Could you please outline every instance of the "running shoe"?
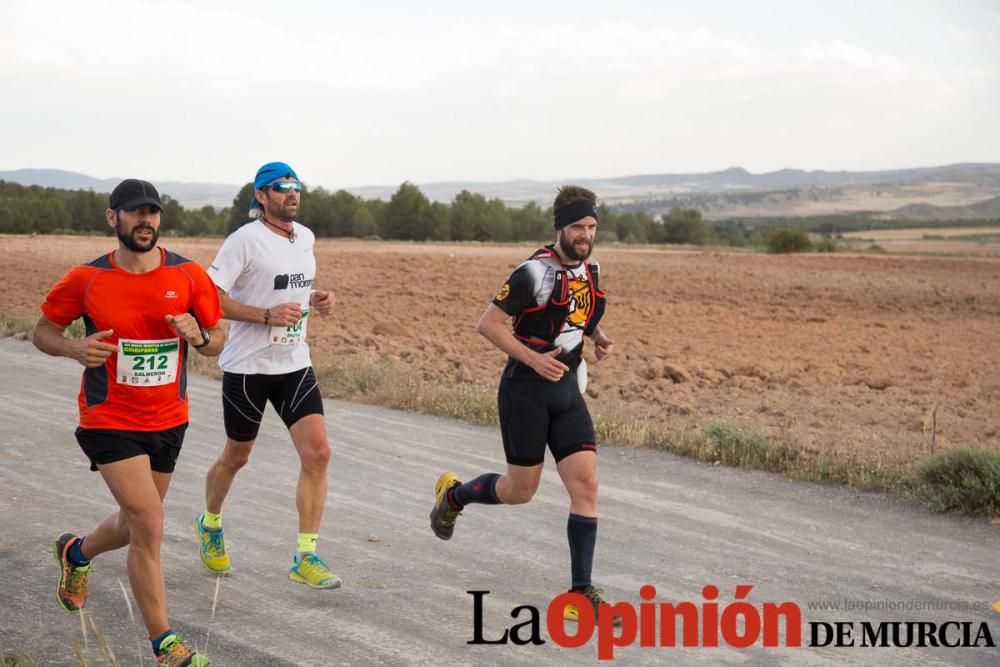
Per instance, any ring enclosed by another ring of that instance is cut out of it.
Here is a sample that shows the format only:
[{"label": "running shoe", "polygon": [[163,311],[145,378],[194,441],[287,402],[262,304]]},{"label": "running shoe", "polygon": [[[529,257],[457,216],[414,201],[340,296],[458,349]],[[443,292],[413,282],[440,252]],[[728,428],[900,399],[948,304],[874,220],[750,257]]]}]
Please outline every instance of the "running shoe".
[{"label": "running shoe", "polygon": [[[601,604],[607,604],[602,595],[603,591],[592,586],[589,586],[582,590],[572,589],[568,592],[581,594],[589,600],[593,607],[594,616],[595,622],[598,617],[598,609]],[[564,608],[564,619],[574,621],[579,621],[579,610],[576,604],[567,604]],[[615,626],[621,626],[621,616],[617,613],[613,615],[613,621]]]},{"label": "running shoe", "polygon": [[208,667],[211,663],[207,656],[192,651],[185,643],[179,634],[169,634],[161,643],[156,655],[156,664],[165,667]]},{"label": "running shoe", "polygon": [[295,582],[304,584],[314,589],[335,589],[341,587],[342,581],[340,577],[330,571],[329,566],[313,552],[300,561],[297,555],[293,557],[293,565],[288,573],[288,578]]},{"label": "running shoe", "polygon": [[89,595],[88,582],[88,577],[93,565],[79,566],[74,566],[69,562],[67,555],[71,546],[82,538],[70,533],[64,533],[55,542],[53,546],[53,555],[60,568],[60,575],[57,590],[57,599],[62,608],[69,612],[77,611],[83,608]]},{"label": "running shoe", "polygon": [[231,562],[226,550],[222,528],[212,529],[205,528],[203,522],[204,512],[196,518],[195,527],[199,540],[201,561],[206,569],[215,574],[227,574],[231,569]]},{"label": "running shoe", "polygon": [[456,475],[451,472],[444,472],[437,481],[435,488],[435,503],[430,515],[431,528],[436,536],[443,540],[448,540],[452,537],[456,520],[461,512],[453,508],[447,498],[448,490],[461,484]]}]

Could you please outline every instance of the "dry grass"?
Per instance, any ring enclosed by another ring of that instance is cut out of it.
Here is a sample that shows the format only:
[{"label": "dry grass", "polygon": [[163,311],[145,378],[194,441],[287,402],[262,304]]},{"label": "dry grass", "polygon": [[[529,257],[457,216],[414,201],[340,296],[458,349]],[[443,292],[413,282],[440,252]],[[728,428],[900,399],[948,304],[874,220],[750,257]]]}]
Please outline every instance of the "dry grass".
[{"label": "dry grass", "polygon": [[1000,233],[1000,226],[983,226],[979,227],[931,227],[896,229],[870,230],[844,233],[844,237],[870,240],[880,242],[885,241],[918,240],[930,237],[939,238],[985,236],[994,236]]},{"label": "dry grass", "polygon": [[35,322],[27,318],[14,317],[4,314],[0,314],[0,337],[12,337],[24,339],[32,329]]},{"label": "dry grass", "polygon": [[392,407],[404,410],[458,419],[480,425],[497,424],[495,394],[471,383],[460,383],[449,385],[423,379],[418,372],[389,358],[375,362],[348,362],[338,365],[317,368],[317,376],[325,397]]},{"label": "dry grass", "polygon": [[0,635],[0,667],[34,667],[38,664],[33,657],[36,647],[46,630],[38,621],[24,628],[24,638],[21,645],[15,649]]},{"label": "dry grass", "polygon": [[854,451],[839,457],[821,453],[800,443],[790,431],[768,434],[746,425],[714,420],[689,428],[671,428],[659,423],[652,414],[636,413],[621,405],[607,405],[594,411],[598,440],[655,449],[697,459],[708,463],[778,472],[795,479],[842,484],[865,490],[905,491],[913,487],[913,475],[908,465],[901,463],[888,464],[861,456]]},{"label": "dry grass", "polygon": [[878,252],[900,254],[933,255],[964,257],[1000,257],[1000,227],[992,226],[978,227],[930,228],[915,228],[861,231],[845,233],[842,240],[846,249],[852,252]]},{"label": "dry grass", "polygon": [[218,366],[218,357],[207,357],[202,355],[195,350],[190,350],[188,357],[188,371],[210,377],[221,381],[222,373]]},{"label": "dry grass", "polygon": [[[29,318],[11,316],[0,312],[0,338],[5,337],[12,337],[18,339],[27,339],[30,335],[34,327],[37,320]],[[66,330],[66,334],[71,338],[82,338],[85,332],[82,320],[76,319]]]}]

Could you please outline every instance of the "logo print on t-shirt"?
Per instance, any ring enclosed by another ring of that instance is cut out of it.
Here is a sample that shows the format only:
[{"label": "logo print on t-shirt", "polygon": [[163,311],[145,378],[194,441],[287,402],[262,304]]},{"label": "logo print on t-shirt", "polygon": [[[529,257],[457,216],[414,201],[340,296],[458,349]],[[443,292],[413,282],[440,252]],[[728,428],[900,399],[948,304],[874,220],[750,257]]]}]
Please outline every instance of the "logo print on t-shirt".
[{"label": "logo print on t-shirt", "polygon": [[274,276],[274,290],[283,290],[288,288],[289,280],[289,274],[282,274]]},{"label": "logo print on t-shirt", "polygon": [[495,300],[499,301],[503,301],[509,296],[510,292],[510,287],[509,283],[505,283],[501,288],[497,295],[495,296]]},{"label": "logo print on t-shirt", "polygon": [[589,282],[575,277],[569,280],[568,287],[571,297],[571,301],[567,318],[570,325],[577,327],[583,327],[587,321],[593,309],[593,303],[592,294]]}]

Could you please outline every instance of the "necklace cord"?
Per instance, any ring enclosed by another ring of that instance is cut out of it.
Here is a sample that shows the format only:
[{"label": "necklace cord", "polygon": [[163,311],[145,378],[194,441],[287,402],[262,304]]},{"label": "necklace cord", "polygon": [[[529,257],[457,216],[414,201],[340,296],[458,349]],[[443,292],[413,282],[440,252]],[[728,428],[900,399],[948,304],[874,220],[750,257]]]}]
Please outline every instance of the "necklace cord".
[{"label": "necklace cord", "polygon": [[271,222],[264,217],[260,219],[266,224],[286,234],[288,239],[290,243],[294,243],[295,238],[295,234],[294,229],[287,230]]}]

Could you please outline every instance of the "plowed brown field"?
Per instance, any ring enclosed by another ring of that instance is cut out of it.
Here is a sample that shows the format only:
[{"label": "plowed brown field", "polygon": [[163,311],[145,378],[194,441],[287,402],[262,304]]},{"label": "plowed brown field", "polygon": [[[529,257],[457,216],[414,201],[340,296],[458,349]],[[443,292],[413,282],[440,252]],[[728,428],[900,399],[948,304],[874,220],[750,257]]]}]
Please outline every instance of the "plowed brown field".
[{"label": "plowed brown field", "polygon": [[[808,451],[862,453],[868,461],[909,462],[929,449],[932,414],[936,407],[938,448],[970,444],[1000,447],[1000,259],[839,255],[780,255],[597,247],[609,304],[603,327],[616,343],[615,356],[599,365],[591,361],[591,397],[597,404],[688,428],[716,420],[783,435]],[[316,367],[391,357],[413,368],[429,381],[495,386],[504,358],[474,331],[479,316],[511,269],[533,250],[529,247],[387,243],[323,240],[318,243],[319,286],[336,292],[335,318],[316,318],[308,329]],[[115,246],[110,238],[0,236],[8,260],[0,287],[0,312],[33,318],[47,289],[70,265],[87,261]],[[221,242],[217,239],[162,238],[161,245],[207,265]]]}]

